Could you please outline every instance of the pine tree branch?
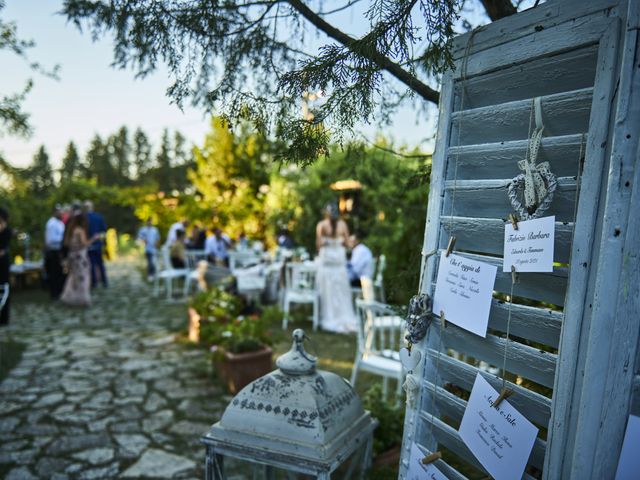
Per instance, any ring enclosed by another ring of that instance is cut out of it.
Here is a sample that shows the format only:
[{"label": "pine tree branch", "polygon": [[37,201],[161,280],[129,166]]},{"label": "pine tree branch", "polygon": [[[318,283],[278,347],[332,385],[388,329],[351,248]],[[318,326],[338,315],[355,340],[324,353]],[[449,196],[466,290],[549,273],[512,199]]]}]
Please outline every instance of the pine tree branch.
[{"label": "pine tree branch", "polygon": [[[431,88],[416,77],[383,55],[372,53],[369,59],[384,70],[388,72],[405,85],[426,100],[438,104],[439,98],[439,92]],[[352,48],[356,40],[330,24],[304,4],[301,0],[286,0],[290,5],[314,26],[341,44],[348,48]]]}]

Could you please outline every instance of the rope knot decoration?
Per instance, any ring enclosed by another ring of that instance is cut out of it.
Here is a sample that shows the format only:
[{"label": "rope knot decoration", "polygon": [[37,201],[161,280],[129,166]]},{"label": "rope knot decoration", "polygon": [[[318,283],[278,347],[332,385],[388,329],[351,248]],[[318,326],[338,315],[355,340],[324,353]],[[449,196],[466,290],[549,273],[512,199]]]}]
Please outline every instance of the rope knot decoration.
[{"label": "rope knot decoration", "polygon": [[405,338],[409,343],[409,345],[415,344],[421,341],[425,336],[428,328],[431,322],[432,304],[431,298],[426,294],[419,294],[421,295],[416,295],[411,298],[407,314],[407,334]]},{"label": "rope knot decoration", "polygon": [[[518,162],[518,167],[524,172],[513,178],[508,187],[508,195],[510,202],[520,219],[527,220],[538,218],[550,207],[557,185],[557,178],[550,170],[549,162],[536,163],[544,127],[542,115],[541,101],[539,97],[533,100],[531,111],[531,117],[535,116],[536,127],[529,137],[525,158]],[[524,207],[518,197],[520,190],[523,190]],[[531,132],[532,117],[530,119],[529,131]]]}]

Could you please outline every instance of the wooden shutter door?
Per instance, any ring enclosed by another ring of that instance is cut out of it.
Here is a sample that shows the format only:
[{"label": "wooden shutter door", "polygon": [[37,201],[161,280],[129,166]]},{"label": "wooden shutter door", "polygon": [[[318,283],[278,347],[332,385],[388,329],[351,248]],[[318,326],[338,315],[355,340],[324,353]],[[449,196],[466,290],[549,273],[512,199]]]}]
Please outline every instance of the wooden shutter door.
[{"label": "wooden shutter door", "polygon": [[[511,290],[511,275],[502,272],[504,223],[512,209],[506,193],[511,179],[519,173],[517,162],[525,157],[533,98],[540,97],[545,128],[538,161],[548,161],[559,182],[552,205],[544,216],[556,215],[555,264],[553,273],[524,273],[515,287],[506,367],[514,394],[508,401],[540,429],[524,478],[560,478],[565,448],[571,448],[571,400],[583,359],[576,352],[590,320],[587,295],[594,246],[602,221],[597,214],[606,185],[609,130],[619,56],[619,45],[626,5],[614,0],[588,2],[576,1],[552,2],[459,38],[455,45],[456,69],[444,77],[441,97],[439,125],[433,164],[423,254],[445,248],[452,233],[457,239],[455,250],[460,255],[498,266],[487,336],[483,338],[450,324],[443,330],[435,314],[427,337],[419,346],[424,359],[419,375],[423,378],[416,409],[407,409],[400,475],[405,476],[410,446],[415,441],[426,453],[444,449],[445,459],[435,463],[448,478],[479,478],[487,474],[462,441],[457,432],[477,371],[499,392],[502,380],[493,373],[502,366],[509,306],[504,300]],[[439,255],[432,255],[424,260],[422,291],[433,295]]]}]

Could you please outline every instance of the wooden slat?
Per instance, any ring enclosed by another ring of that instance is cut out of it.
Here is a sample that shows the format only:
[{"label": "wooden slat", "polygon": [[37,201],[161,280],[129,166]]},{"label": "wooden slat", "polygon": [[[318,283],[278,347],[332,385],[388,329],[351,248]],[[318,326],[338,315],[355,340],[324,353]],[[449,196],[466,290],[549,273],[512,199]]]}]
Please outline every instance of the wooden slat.
[{"label": "wooden slat", "polygon": [[[450,146],[477,144],[527,139],[529,135],[529,127],[532,104],[531,99],[527,99],[452,113],[452,125],[450,141]],[[587,88],[547,96],[542,98],[542,109],[545,132],[548,136],[570,135],[587,131],[589,122],[593,89]]]},{"label": "wooden slat", "polygon": [[[551,401],[549,398],[508,381],[507,386],[515,392],[509,400],[512,405],[521,412],[526,412],[527,418],[532,422],[545,429],[549,422]],[[479,370],[473,366],[455,359],[444,354],[440,354],[440,359],[435,360],[439,353],[431,348],[428,352],[430,360],[434,365],[436,360],[439,364],[438,373],[443,383],[451,383],[470,392]],[[502,379],[486,372],[479,372],[487,382],[495,389],[499,391],[502,386]]]},{"label": "wooden slat", "polygon": [[[441,222],[442,234],[447,237],[455,232],[456,240],[456,249],[493,255],[502,255],[504,250],[504,221],[500,219],[441,216]],[[567,264],[570,258],[571,245],[573,230],[573,223],[555,222],[554,261]]]},{"label": "wooden slat", "polygon": [[[439,459],[434,462],[434,464],[445,476],[451,480],[469,480],[465,476],[461,474],[454,468],[449,465],[443,460]],[[422,445],[416,442],[417,446],[425,456],[434,453]],[[408,458],[403,463],[408,467]]]},{"label": "wooden slat", "polygon": [[[460,398],[441,387],[436,387],[436,403],[442,415],[454,419],[457,423],[461,422],[467,406],[467,401]],[[538,438],[536,438],[528,463],[542,470],[545,454],[546,442]],[[423,387],[429,396],[433,395],[434,387],[432,383],[424,381]],[[422,415],[430,417],[431,415],[429,411],[423,410]],[[427,403],[426,407],[430,408],[430,403]]]},{"label": "wooden slat", "polygon": [[[459,59],[468,53],[473,56],[490,48],[494,48],[538,33],[548,32],[557,26],[569,22],[583,28],[585,23],[577,23],[576,19],[589,16],[593,17],[594,13],[598,14],[617,5],[619,0],[591,0],[587,2],[582,1],[572,2],[566,1],[541,3],[537,7],[521,12],[514,16],[506,17],[484,26],[475,33],[472,48],[468,51],[467,46],[469,33],[455,37],[452,43],[452,51],[455,59]],[[562,50],[564,46],[549,42],[548,48],[553,51]],[[589,39],[594,33],[600,33],[593,27],[585,33]],[[537,32],[531,25],[543,27],[542,32]],[[576,43],[575,35],[568,39]],[[546,38],[537,43],[547,44]]]},{"label": "wooden slat", "polygon": [[594,82],[597,53],[597,47],[593,45],[554,55],[543,57],[533,61],[503,69],[493,73],[472,78],[464,82],[458,81],[456,87],[456,102],[455,109],[459,111],[461,104],[460,92],[464,91],[464,101],[461,105],[465,108],[476,108],[495,104],[541,96],[546,96],[562,92],[592,87]]},{"label": "wooden slat", "polygon": [[443,444],[447,448],[457,455],[466,462],[482,472],[488,473],[480,463],[478,462],[473,454],[464,443],[455,429],[443,422],[437,417],[432,417],[430,413],[426,413],[423,411],[418,414],[420,419],[428,424],[433,424],[433,433],[439,443]]},{"label": "wooden slat", "polygon": [[[515,341],[510,340],[506,351],[507,363],[506,367],[507,371],[526,378],[547,387],[553,387],[557,355],[542,351]],[[505,352],[505,339],[489,334],[484,338],[469,332],[449,322],[443,332],[443,346],[463,353],[501,368]],[[439,328],[440,319],[434,316],[432,322],[432,328]]]},{"label": "wooden slat", "polygon": [[[519,65],[548,55],[555,52],[564,51],[597,43],[602,34],[611,24],[611,19],[603,17],[600,12],[578,21],[572,21],[536,32],[529,24],[527,34],[507,45],[501,46],[502,42],[492,45],[480,55],[471,55],[466,63],[466,69],[460,69],[462,61],[457,63],[455,78],[459,80],[463,75],[469,78],[481,74],[486,74],[515,65]],[[586,23],[590,24],[588,28],[583,27]],[[472,42],[475,46],[476,39]],[[479,36],[485,32],[480,32]]]},{"label": "wooden slat", "polygon": [[[568,273],[568,269],[564,267],[554,267],[554,271],[547,273],[524,273],[519,276],[519,282],[514,287],[514,296],[527,298],[561,306],[564,304]],[[503,293],[509,294],[511,289],[511,274],[507,272],[502,272],[502,258],[491,257],[455,251],[455,253],[467,258],[497,266],[496,280],[494,286],[494,290]],[[441,245],[446,244],[446,239],[442,238]]]},{"label": "wooden slat", "polygon": [[[511,179],[499,179],[497,180],[450,180],[446,182],[446,191],[441,213],[445,215],[478,218],[501,218],[506,219],[513,209],[508,197],[508,189]],[[559,177],[558,185],[554,194],[554,198],[545,216],[555,215],[558,222],[573,222],[575,213],[576,189],[576,182],[574,177]]]},{"label": "wooden slat", "polygon": [[[447,170],[447,180],[452,180],[456,174],[458,180],[504,178],[512,178],[523,172],[518,167],[518,161],[524,158],[528,143],[527,139],[515,141],[502,142],[452,147],[448,149],[448,156],[450,164]],[[548,161],[552,172],[558,177],[572,177],[578,174],[581,143],[584,144],[582,157],[586,148],[586,138],[581,134],[563,136],[543,137],[541,143],[538,156],[538,162]]]},{"label": "wooden slat", "polygon": [[493,299],[491,307],[488,328],[506,333],[509,310],[511,311],[510,333],[514,336],[523,338],[555,348],[559,346],[560,335],[562,326],[563,316],[563,312],[547,309],[515,304],[511,305],[500,300]]}]

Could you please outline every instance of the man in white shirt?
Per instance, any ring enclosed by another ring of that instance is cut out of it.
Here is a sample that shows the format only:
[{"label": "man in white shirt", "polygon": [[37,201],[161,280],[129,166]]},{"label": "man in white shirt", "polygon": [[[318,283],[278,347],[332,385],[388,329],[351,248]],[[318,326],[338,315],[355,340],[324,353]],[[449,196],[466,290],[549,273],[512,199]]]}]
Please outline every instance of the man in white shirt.
[{"label": "man in white shirt", "polygon": [[145,252],[145,256],[147,260],[147,267],[148,279],[149,281],[153,279],[156,273],[155,260],[157,253],[157,247],[160,241],[160,235],[158,229],[152,225],[151,219],[149,218],[144,226],[139,231],[137,239],[144,243]]},{"label": "man in white shirt", "polygon": [[353,287],[360,287],[360,278],[363,276],[370,278],[372,278],[374,274],[374,269],[373,256],[371,250],[365,245],[362,242],[358,235],[354,234],[349,237],[349,246],[352,248],[350,260],[347,265],[349,274],[349,279]]},{"label": "man in white shirt", "polygon": [[58,299],[62,292],[65,278],[62,266],[62,255],[65,226],[61,219],[62,213],[60,206],[56,205],[54,212],[51,218],[47,221],[45,229],[45,270],[50,293],[52,299]]},{"label": "man in white shirt", "polygon": [[186,232],[189,225],[189,219],[183,219],[183,220],[176,222],[170,226],[164,245],[167,248],[171,246],[175,241],[177,237],[177,231],[182,230]]},{"label": "man in white shirt", "polygon": [[231,240],[229,236],[221,232],[220,228],[215,228],[213,234],[207,237],[205,244],[205,252],[210,262],[225,265],[223,266],[228,266],[228,250],[231,246]]}]

